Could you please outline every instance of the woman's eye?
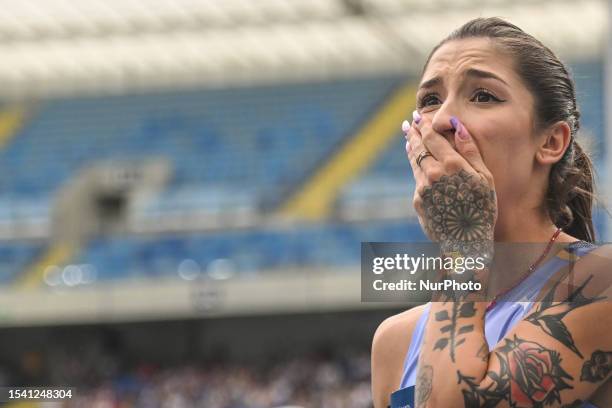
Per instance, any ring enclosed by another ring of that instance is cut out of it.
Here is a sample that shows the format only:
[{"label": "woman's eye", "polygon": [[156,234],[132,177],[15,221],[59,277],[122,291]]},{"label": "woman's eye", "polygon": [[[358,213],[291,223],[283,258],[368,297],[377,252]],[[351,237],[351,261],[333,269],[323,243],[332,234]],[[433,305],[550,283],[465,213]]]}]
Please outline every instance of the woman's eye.
[{"label": "woman's eye", "polygon": [[432,101],[434,102],[439,98],[433,94],[428,94],[430,95],[425,95],[424,97],[420,99],[418,106],[420,108],[425,107],[431,105],[428,103]]},{"label": "woman's eye", "polygon": [[490,93],[484,90],[479,90],[472,99],[476,102],[484,103],[489,102],[492,100],[499,102],[501,101]]},{"label": "woman's eye", "polygon": [[[476,92],[472,98],[471,101],[479,103],[498,102],[504,102],[496,97],[491,93],[487,90],[481,89]],[[438,104],[441,102],[436,94],[427,94],[418,101],[417,107],[420,108],[418,109],[427,107],[433,104]]]}]

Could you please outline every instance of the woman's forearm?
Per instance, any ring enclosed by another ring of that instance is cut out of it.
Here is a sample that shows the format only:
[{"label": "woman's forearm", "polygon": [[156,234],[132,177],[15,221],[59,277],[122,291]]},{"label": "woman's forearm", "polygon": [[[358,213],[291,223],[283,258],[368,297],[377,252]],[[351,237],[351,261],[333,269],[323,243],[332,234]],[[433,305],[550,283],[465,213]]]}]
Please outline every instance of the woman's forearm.
[{"label": "woman's forearm", "polygon": [[[486,293],[487,269],[492,259],[494,229],[497,217],[497,200],[492,175],[483,162],[480,153],[469,132],[457,119],[453,118],[451,124],[455,130],[455,149],[448,149],[449,145],[427,130],[429,125],[419,121],[415,132],[409,132],[408,154],[417,182],[414,204],[419,216],[419,220],[427,236],[434,242],[440,243],[442,254],[454,257],[472,258],[483,257],[485,269],[473,271],[474,277],[482,286],[478,293],[451,293],[451,299],[434,299],[425,331],[424,343],[421,348],[418,368],[415,401],[417,407],[457,407],[457,401],[463,401],[462,391],[466,385],[465,381],[481,382],[487,371],[489,354],[484,331],[484,318],[486,306],[482,295]],[[468,277],[450,272],[456,279]],[[452,278],[442,270],[442,278]]]},{"label": "woman's forearm", "polygon": [[[488,359],[489,353],[484,330],[484,319],[486,303],[482,302],[477,302],[468,298],[456,301],[440,301],[432,302],[419,359],[415,391],[415,406],[421,408],[428,407],[445,408],[443,407],[455,408],[459,406],[457,401],[464,401],[462,390],[469,391],[469,383],[478,384],[483,380],[488,369]],[[466,404],[466,407],[474,407]]]}]

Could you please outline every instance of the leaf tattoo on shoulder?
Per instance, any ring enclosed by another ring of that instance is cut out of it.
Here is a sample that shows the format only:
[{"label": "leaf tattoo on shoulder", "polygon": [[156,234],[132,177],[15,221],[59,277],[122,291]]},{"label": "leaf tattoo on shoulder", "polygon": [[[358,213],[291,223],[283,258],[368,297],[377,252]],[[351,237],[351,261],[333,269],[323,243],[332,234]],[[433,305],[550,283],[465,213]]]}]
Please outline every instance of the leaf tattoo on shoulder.
[{"label": "leaf tattoo on shoulder", "polygon": [[548,349],[537,343],[521,339],[515,335],[513,339],[504,339],[504,345],[497,349],[496,354],[500,362],[500,369],[496,371],[489,371],[486,375],[491,379],[486,386],[480,386],[473,377],[467,376],[458,371],[458,382],[466,384],[466,388],[462,389],[465,408],[495,407],[502,401],[507,401],[512,408],[542,407],[561,402],[560,391],[573,388],[568,382],[574,379],[561,366],[562,359],[557,351]]},{"label": "leaf tattoo on shoulder", "polygon": [[605,296],[599,297],[589,298],[583,295],[583,291],[593,276],[593,274],[571,293],[565,301],[561,302],[553,302],[554,294],[560,282],[556,282],[543,298],[536,311],[529,315],[525,320],[541,328],[546,333],[559,341],[583,359],[583,356],[576,346],[571,333],[562,320],[568,313],[576,309],[606,298]]},{"label": "leaf tattoo on shoulder", "polygon": [[580,380],[595,383],[606,379],[612,369],[612,352],[605,352],[597,349],[591,356],[590,360],[584,362],[583,367],[582,367]]},{"label": "leaf tattoo on shoulder", "polygon": [[442,310],[435,313],[435,320],[439,322],[449,322],[440,328],[442,335],[435,343],[433,350],[443,350],[449,345],[451,360],[455,363],[455,352],[457,347],[465,342],[465,334],[472,332],[474,329],[474,324],[460,325],[459,318],[469,318],[475,316],[476,310],[474,307],[474,302],[467,302],[463,303],[457,302],[453,302],[451,308],[450,315],[448,310]]}]

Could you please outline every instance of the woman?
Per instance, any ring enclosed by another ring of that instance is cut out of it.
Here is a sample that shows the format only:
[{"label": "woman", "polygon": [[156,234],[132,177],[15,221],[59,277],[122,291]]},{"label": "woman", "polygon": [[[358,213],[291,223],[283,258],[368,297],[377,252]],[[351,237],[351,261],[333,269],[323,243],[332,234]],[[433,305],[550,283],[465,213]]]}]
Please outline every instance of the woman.
[{"label": "woman", "polygon": [[[612,407],[612,383],[608,382],[612,358],[612,309],[610,302],[611,247],[591,245],[595,238],[591,216],[593,180],[591,162],[576,140],[579,122],[574,86],[566,68],[549,49],[514,25],[499,18],[479,18],[466,23],[435,47],[425,65],[412,124],[404,122],[407,155],[417,183],[413,203],[422,227],[431,240],[440,243],[443,254],[469,254],[492,250],[492,242],[530,242],[533,253],[525,260],[488,252],[494,262],[475,274],[496,302],[477,302],[469,293],[448,302],[434,301],[389,318],[380,325],[374,336],[372,354],[372,387],[375,408],[394,407]],[[505,274],[489,280],[488,273],[503,264]],[[565,249],[551,250],[553,241]]]}]

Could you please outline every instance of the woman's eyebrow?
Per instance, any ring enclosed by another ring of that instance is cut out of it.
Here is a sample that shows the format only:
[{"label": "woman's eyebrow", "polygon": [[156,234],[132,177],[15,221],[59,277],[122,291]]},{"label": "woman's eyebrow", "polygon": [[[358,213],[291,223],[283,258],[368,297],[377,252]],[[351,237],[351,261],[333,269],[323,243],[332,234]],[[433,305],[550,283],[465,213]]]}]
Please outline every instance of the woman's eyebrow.
[{"label": "woman's eyebrow", "polygon": [[503,83],[508,86],[508,84],[502,79],[498,76],[491,72],[487,71],[485,71],[473,68],[469,68],[465,73],[466,76],[481,78],[486,78],[495,79],[502,82]]},{"label": "woman's eyebrow", "polygon": [[[494,79],[500,81],[508,86],[506,82],[498,76],[489,71],[485,71],[473,68],[471,68],[465,71],[464,75],[468,77],[485,78]],[[442,77],[438,76],[431,79],[425,81],[420,84],[418,89],[431,88],[443,82]]]}]

